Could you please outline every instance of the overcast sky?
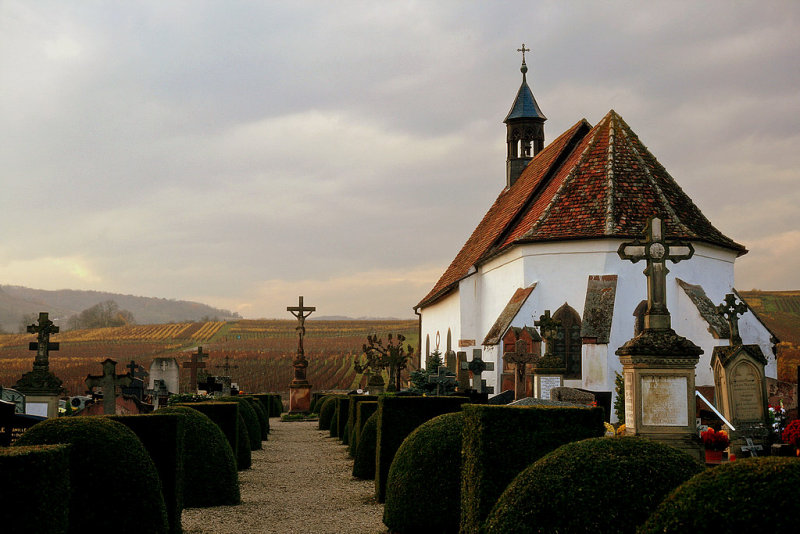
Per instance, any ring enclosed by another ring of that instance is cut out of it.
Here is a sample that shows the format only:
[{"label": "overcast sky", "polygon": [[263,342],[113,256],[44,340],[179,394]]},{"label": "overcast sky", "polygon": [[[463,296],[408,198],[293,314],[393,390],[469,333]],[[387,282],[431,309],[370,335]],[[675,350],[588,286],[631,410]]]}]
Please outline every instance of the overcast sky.
[{"label": "overcast sky", "polygon": [[0,283],[47,289],[87,289],[199,301],[254,317],[290,318],[285,309],[301,295],[323,315],[406,317],[441,275],[505,184],[504,118],[521,82],[519,45],[528,45],[529,82],[546,117],[546,143],[583,117],[594,125],[613,107],[625,120],[718,229],[751,250],[735,264],[738,289],[800,289],[800,2],[765,2],[501,2],[427,1],[413,2],[59,1],[0,0],[0,203]]}]

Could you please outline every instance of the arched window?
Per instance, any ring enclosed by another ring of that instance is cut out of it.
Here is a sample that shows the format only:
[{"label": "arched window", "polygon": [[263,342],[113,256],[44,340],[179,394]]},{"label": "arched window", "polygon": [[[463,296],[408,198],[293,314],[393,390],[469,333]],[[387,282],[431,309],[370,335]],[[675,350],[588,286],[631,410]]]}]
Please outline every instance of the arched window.
[{"label": "arched window", "polygon": [[553,349],[553,354],[562,358],[566,363],[566,370],[565,378],[570,379],[581,378],[581,352],[582,342],[580,333],[581,329],[581,321],[580,317],[576,311],[566,303],[553,314],[552,318],[560,321]]}]

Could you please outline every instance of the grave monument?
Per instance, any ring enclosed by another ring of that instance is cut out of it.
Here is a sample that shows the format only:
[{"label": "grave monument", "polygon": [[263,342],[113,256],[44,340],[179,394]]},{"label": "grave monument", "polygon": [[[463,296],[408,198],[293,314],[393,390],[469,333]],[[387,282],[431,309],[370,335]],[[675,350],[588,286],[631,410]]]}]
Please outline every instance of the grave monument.
[{"label": "grave monument", "polygon": [[216,365],[215,367],[223,370],[223,374],[216,377],[222,386],[221,392],[223,396],[230,396],[233,390],[232,383],[232,378],[231,369],[238,369],[238,365],[230,365],[230,355],[225,355],[225,363],[222,365]]},{"label": "grave monument", "polygon": [[103,411],[105,415],[116,414],[116,401],[117,395],[116,388],[119,386],[130,386],[132,379],[130,373],[123,375],[116,375],[116,368],[117,362],[109,358],[102,362],[103,375],[87,375],[85,382],[90,391],[95,387],[101,387],[103,392]]},{"label": "grave monument", "polygon": [[713,349],[711,364],[714,373],[715,391],[715,405],[734,427],[730,432],[731,445],[729,450],[737,456],[742,456],[742,450],[748,451],[756,455],[758,450],[765,450],[769,445],[768,401],[765,374],[766,358],[758,345],[744,345],[739,334],[738,317],[748,311],[747,305],[740,300],[737,304],[735,294],[729,293],[717,309],[728,322],[730,334],[730,346],[718,346]]},{"label": "grave monument", "polygon": [[203,352],[203,347],[199,345],[197,352],[192,353],[190,362],[183,362],[182,367],[190,369],[189,392],[192,393],[197,393],[198,385],[197,377],[198,369],[202,369],[206,367],[206,363],[202,359],[209,355]]},{"label": "grave monument", "polygon": [[58,416],[58,400],[63,391],[62,381],[49,371],[49,352],[59,350],[59,343],[50,341],[50,335],[58,333],[60,329],[49,318],[47,312],[40,312],[37,324],[27,325],[27,332],[37,334],[37,342],[29,342],[29,350],[36,351],[33,370],[23,375],[13,387],[25,396],[25,413],[29,415],[36,415],[50,418]]},{"label": "grave monument", "polygon": [[179,393],[179,367],[175,358],[161,357],[163,358],[155,358],[151,364],[149,372],[149,389],[154,390],[158,389],[155,381],[163,380],[166,386],[167,390],[170,394],[175,394]]},{"label": "grave monument", "polygon": [[555,354],[554,349],[560,325],[560,321],[551,317],[550,310],[545,310],[544,314],[540,316],[539,320],[534,321],[534,325],[539,327],[541,337],[545,342],[545,353],[534,367],[534,385],[536,398],[549,400],[551,398],[550,391],[554,388],[563,386],[563,377],[566,372],[566,361]]},{"label": "grave monument", "polygon": [[524,339],[520,333],[526,330],[520,329],[521,331],[511,330],[516,338],[513,351],[504,352],[503,358],[505,362],[514,366],[514,400],[519,400],[528,397],[527,390],[527,366],[530,364],[536,365],[542,357],[541,354],[534,352],[533,343],[533,339],[529,334],[528,339]]},{"label": "grave monument", "polygon": [[308,362],[304,355],[304,347],[303,343],[305,334],[305,328],[304,324],[307,317],[317,309],[314,307],[304,307],[303,296],[299,296],[299,301],[298,306],[291,306],[286,308],[298,321],[298,325],[296,329],[298,333],[298,344],[297,353],[292,365],[294,369],[294,377],[290,385],[289,413],[308,413],[310,410],[311,392],[311,386],[306,377],[306,371],[308,366]]},{"label": "grave monument", "polygon": [[665,240],[662,219],[653,216],[647,223],[644,241],[637,240],[621,244],[618,250],[620,258],[634,262],[645,260],[647,265],[644,272],[647,278],[647,308],[644,319],[644,329],[616,351],[622,364],[625,387],[625,434],[642,436],[674,446],[701,459],[701,448],[696,426],[695,411],[695,369],[702,349],[687,339],[677,335],[672,329],[670,316],[666,303],[666,261],[678,262],[692,258],[694,250],[690,243]]}]

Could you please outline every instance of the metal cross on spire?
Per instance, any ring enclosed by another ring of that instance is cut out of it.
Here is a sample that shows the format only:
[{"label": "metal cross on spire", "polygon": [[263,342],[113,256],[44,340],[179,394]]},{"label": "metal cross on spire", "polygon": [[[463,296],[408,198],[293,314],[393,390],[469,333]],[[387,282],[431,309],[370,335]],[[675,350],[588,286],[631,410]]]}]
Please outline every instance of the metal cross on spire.
[{"label": "metal cross on spire", "polygon": [[717,306],[718,311],[728,322],[730,333],[730,346],[742,344],[742,340],[739,333],[738,322],[739,317],[748,311],[747,305],[742,301],[736,302],[736,296],[732,293],[728,293],[723,303]]},{"label": "metal cross on spire", "polygon": [[663,221],[657,217],[651,217],[647,223],[644,242],[637,239],[632,242],[622,243],[617,251],[620,258],[635,263],[643,259],[647,262],[647,266],[643,271],[647,278],[648,305],[644,320],[644,328],[662,330],[671,328],[670,316],[666,303],[666,276],[669,272],[666,266],[666,261],[670,259],[674,263],[691,258],[695,252],[691,243],[678,241],[667,241],[664,236]]},{"label": "metal cross on spire", "polygon": [[522,63],[525,64],[525,53],[531,51],[531,49],[525,47],[525,44],[523,43],[521,48],[519,49],[517,49],[517,51],[522,53]]}]

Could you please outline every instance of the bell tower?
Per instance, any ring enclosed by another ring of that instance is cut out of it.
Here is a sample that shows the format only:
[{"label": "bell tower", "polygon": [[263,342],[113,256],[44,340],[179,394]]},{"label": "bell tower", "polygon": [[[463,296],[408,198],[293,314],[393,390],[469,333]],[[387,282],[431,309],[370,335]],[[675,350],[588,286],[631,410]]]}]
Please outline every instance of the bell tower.
[{"label": "bell tower", "polygon": [[522,82],[510,111],[503,122],[507,125],[507,142],[506,187],[511,187],[519,177],[524,169],[530,161],[544,146],[544,122],[546,118],[539,107],[526,80],[526,74],[528,70],[525,60],[525,52],[531,51],[523,43],[522,48],[516,50],[523,53],[522,64],[520,69],[523,77]]}]

